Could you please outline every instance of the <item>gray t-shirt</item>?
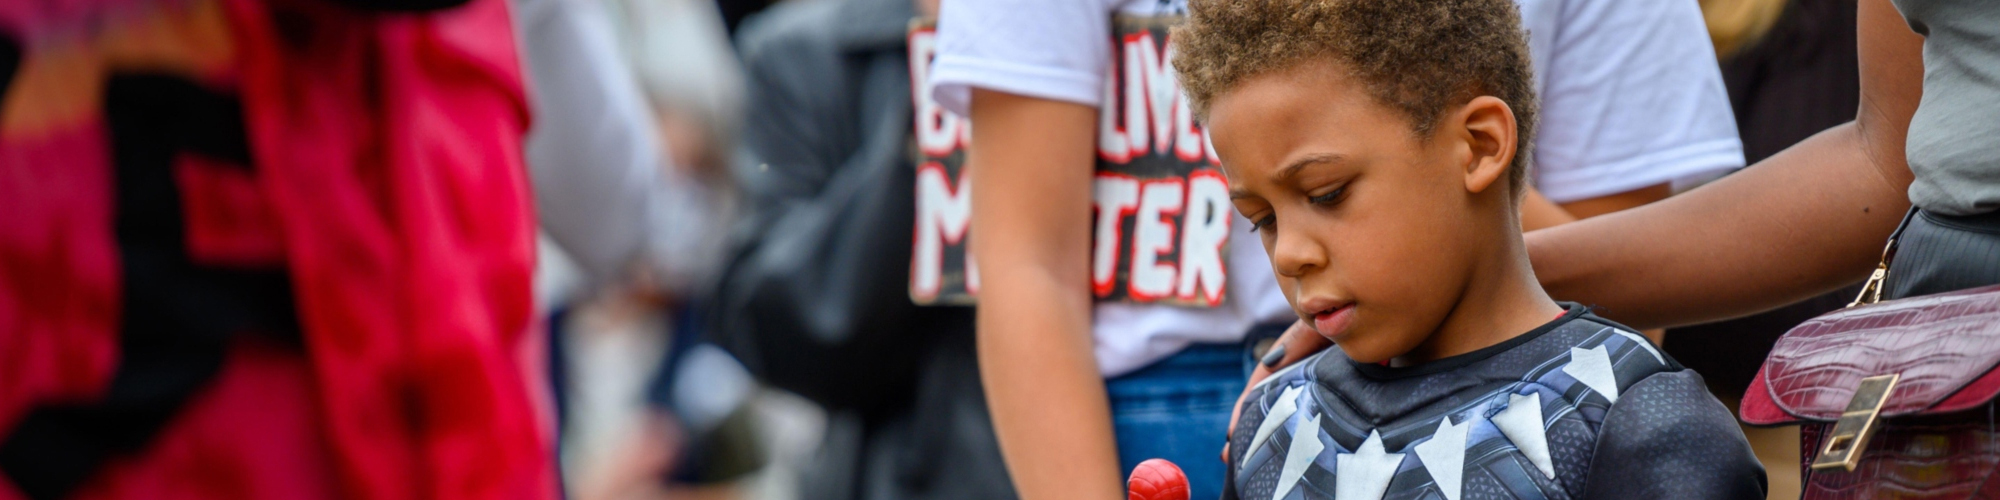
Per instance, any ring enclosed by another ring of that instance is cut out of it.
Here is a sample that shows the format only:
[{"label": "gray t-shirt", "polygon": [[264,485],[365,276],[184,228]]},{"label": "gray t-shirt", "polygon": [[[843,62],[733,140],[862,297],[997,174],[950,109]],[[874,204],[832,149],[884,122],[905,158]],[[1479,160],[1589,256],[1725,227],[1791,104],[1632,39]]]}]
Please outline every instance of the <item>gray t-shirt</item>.
[{"label": "gray t-shirt", "polygon": [[1915,181],[1908,190],[1911,202],[1927,211],[1948,215],[1969,215],[2000,210],[2000,0],[1893,0],[1914,31],[1926,37],[1923,53],[1925,69],[1922,99],[1910,125],[1906,153]]}]

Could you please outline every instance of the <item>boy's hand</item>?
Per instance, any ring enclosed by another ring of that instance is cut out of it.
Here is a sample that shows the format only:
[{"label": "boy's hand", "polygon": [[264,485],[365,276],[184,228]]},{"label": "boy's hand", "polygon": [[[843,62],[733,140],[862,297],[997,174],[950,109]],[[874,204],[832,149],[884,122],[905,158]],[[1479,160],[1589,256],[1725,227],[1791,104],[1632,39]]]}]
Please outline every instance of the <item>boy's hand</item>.
[{"label": "boy's hand", "polygon": [[[1309,324],[1303,321],[1298,321],[1284,332],[1265,354],[1259,365],[1253,368],[1249,381],[1234,408],[1229,425],[1229,432],[1233,433],[1249,390],[1278,370],[1319,352],[1333,345],[1331,341],[1321,335]],[[1224,462],[1228,463],[1228,446],[1226,442],[1221,456]]]}]

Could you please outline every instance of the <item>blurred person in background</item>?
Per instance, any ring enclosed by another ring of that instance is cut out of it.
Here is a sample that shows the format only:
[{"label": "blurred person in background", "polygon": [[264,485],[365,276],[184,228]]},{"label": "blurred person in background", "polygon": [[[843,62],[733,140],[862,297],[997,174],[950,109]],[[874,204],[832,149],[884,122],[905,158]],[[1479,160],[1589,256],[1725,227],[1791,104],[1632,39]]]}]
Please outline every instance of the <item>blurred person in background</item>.
[{"label": "blurred person in background", "polygon": [[780,0],[715,0],[722,14],[727,29],[732,35],[738,32],[745,20],[755,14],[776,4]]},{"label": "blurred person in background", "polygon": [[529,137],[528,154],[551,247],[544,248],[543,287],[554,341],[553,373],[562,417],[562,464],[573,496],[585,499],[738,496],[740,479],[764,465],[761,421],[753,408],[761,392],[739,364],[713,347],[700,345],[695,311],[710,289],[736,196],[725,171],[741,111],[741,78],[713,5],[705,0],[516,0],[538,120]]},{"label": "blurred person in background", "polygon": [[[724,161],[713,152],[731,139],[740,102],[740,78],[718,30],[701,32],[703,16],[713,18],[712,10],[650,12],[658,5],[707,5],[694,0],[514,0],[535,117],[525,148],[543,229],[564,255],[577,264],[587,287],[623,280],[636,270],[652,277],[652,287],[670,295],[688,296],[707,286],[721,245],[715,242],[730,218],[732,189],[717,173]],[[638,37],[640,22],[658,23],[645,45],[619,39]],[[646,18],[612,16],[630,10],[648,13]]]},{"label": "blurred person in background", "polygon": [[[1243,236],[1252,223],[1234,212],[1203,142],[1166,67],[1166,29],[1186,10],[1183,2],[1136,0],[1005,2],[947,0],[942,9],[932,95],[949,110],[970,113],[969,181],[971,226],[967,256],[977,254],[979,309],[978,353],[995,423],[1016,486],[1030,499],[1117,493],[1123,473],[1145,458],[1169,458],[1189,473],[1197,498],[1221,494],[1222,464],[1216,459],[1252,364],[1247,345],[1289,327],[1286,339],[1319,338],[1286,304],[1257,239]],[[1675,182],[1718,175],[1742,165],[1740,145],[1728,113],[1728,101],[1695,5],[1681,1],[1521,0],[1543,119],[1534,149],[1532,206],[1523,211],[1524,226],[1533,229],[1637,206],[1669,196]],[[1301,359],[1312,350],[1286,346],[1261,354],[1272,361]]]},{"label": "blurred person in background", "polygon": [[502,0],[92,0],[0,3],[0,231],[0,498],[194,498],[555,499],[548,416],[534,379],[540,343],[532,327],[533,222],[520,144],[530,119],[507,6]]},{"label": "blurred person in background", "polygon": [[798,0],[778,5],[746,22],[738,38],[750,82],[741,161],[734,171],[748,197],[749,215],[738,229],[713,313],[715,336],[766,381],[808,397],[831,412],[826,433],[800,487],[803,499],[1005,499],[1015,497],[991,431],[978,376],[971,309],[957,304],[915,305],[905,290],[911,279],[913,221],[919,218],[912,187],[917,184],[916,122],[957,119],[923,113],[937,109],[920,86],[932,35],[928,27],[912,30],[913,20],[934,16],[935,0]]},{"label": "blurred person in background", "polygon": [[[1856,58],[1856,0],[1703,0],[1701,4],[1720,62],[1746,157],[1753,164],[1817,133],[1853,119],[1859,102],[1859,70]],[[1858,284],[1768,312],[1726,321],[1668,329],[1664,350],[1703,375],[1711,391],[1733,409],[1780,335],[1809,318],[1844,307],[1857,295]],[[1769,473],[1771,499],[1798,498],[1800,449],[1797,429],[1791,428],[1742,427]]]}]

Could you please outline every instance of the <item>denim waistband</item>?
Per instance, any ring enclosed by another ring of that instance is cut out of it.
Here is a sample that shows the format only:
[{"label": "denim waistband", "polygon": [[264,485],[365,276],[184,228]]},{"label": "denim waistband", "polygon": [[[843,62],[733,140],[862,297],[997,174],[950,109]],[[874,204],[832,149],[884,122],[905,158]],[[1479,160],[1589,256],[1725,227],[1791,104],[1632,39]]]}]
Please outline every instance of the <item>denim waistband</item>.
[{"label": "denim waistband", "polygon": [[1252,326],[1240,342],[1192,344],[1178,352],[1135,371],[1111,378],[1109,382],[1164,378],[1175,378],[1200,375],[1236,378],[1247,378],[1250,363],[1254,363],[1250,350],[1261,340],[1277,338],[1291,323],[1268,323]]}]

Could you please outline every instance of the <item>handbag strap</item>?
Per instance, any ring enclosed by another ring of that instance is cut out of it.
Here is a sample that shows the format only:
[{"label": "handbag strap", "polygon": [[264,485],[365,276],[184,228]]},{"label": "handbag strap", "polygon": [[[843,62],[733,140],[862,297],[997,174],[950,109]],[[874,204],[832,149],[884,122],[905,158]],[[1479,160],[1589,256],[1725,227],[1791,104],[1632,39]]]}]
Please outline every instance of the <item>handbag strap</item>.
[{"label": "handbag strap", "polygon": [[1845,307],[1853,307],[1872,304],[1880,301],[1882,289],[1889,269],[1889,265],[1893,258],[1897,249],[1897,242],[1911,221],[1918,213],[1920,209],[1913,205],[1906,213],[1902,220],[1889,237],[1878,265],[1866,282],[1857,298]]}]

